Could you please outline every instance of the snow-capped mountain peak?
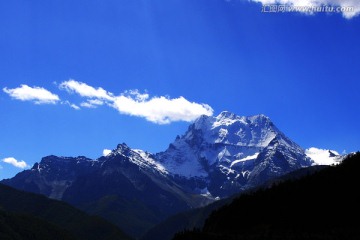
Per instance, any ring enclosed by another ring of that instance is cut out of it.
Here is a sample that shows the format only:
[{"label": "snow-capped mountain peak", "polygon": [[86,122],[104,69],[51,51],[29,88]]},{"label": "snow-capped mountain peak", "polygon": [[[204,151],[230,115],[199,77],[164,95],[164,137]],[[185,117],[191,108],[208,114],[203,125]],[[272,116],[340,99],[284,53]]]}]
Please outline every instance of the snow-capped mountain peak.
[{"label": "snow-capped mountain peak", "polygon": [[225,111],[215,117],[207,116],[203,116],[196,120],[189,128],[187,132],[183,137],[189,141],[193,141],[196,138],[204,143],[210,144],[221,143],[230,145],[247,146],[255,146],[264,147],[268,145],[269,143],[279,132],[269,118],[263,115],[258,115],[247,117],[238,116],[233,113]]},{"label": "snow-capped mountain peak", "polygon": [[[215,194],[217,193],[221,195],[218,191],[214,191],[212,184],[219,184],[216,188],[229,194],[230,189],[238,189],[247,185],[251,185],[250,180],[257,181],[264,181],[268,178],[280,175],[299,168],[309,166],[312,164],[311,160],[306,156],[303,149],[289,139],[281,132],[276,127],[268,117],[264,115],[258,115],[246,117],[237,115],[227,111],[223,111],[217,117],[209,116],[202,116],[190,125],[186,133],[175,140],[166,151],[156,155],[156,159],[173,175],[181,178],[190,179],[195,177],[210,185],[206,186],[210,193]],[[214,183],[214,174],[222,179],[220,184],[218,178]]]}]

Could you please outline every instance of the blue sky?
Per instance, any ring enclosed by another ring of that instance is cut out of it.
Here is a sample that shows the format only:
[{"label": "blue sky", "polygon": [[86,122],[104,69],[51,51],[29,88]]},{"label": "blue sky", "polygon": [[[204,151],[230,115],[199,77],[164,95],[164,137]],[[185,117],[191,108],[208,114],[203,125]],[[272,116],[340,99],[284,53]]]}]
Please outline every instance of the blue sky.
[{"label": "blue sky", "polygon": [[[152,152],[164,151],[169,143],[186,130],[189,123],[200,114],[218,114],[225,109],[243,116],[262,114],[269,116],[280,130],[304,148],[315,147],[349,152],[359,150],[360,134],[360,80],[360,17],[356,16],[360,4],[353,0],[355,9],[354,13],[262,13],[262,1],[220,0],[196,0],[52,1],[35,2],[14,0],[0,3],[0,127],[0,179],[11,177],[24,168],[23,160],[29,167],[46,155],[78,156],[83,155],[93,158],[101,157],[103,149],[113,149],[119,143],[126,142],[131,148],[139,148]],[[325,4],[331,1],[321,0]]]}]

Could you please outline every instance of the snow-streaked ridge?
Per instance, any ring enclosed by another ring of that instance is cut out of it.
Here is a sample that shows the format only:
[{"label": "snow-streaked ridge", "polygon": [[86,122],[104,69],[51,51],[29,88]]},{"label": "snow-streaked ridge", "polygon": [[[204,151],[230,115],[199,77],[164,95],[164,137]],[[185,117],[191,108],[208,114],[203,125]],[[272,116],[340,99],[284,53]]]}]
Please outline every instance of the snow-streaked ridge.
[{"label": "snow-streaked ridge", "polygon": [[[172,181],[190,192],[210,196],[226,197],[238,192],[258,185],[292,171],[315,164],[331,164],[339,159],[339,154],[334,151],[327,151],[331,156],[331,160],[318,159],[315,151],[307,150],[308,155],[306,155],[304,149],[288,138],[275,126],[269,118],[263,115],[256,115],[248,117],[238,116],[230,112],[225,111],[216,116],[202,116],[195,121],[182,136],[178,136],[169,146],[166,151],[154,154],[138,149],[132,149],[125,144],[120,144],[114,149],[95,160],[77,158],[78,162],[86,161],[89,165],[103,169],[105,174],[110,174],[116,170],[126,175],[127,171],[123,170],[130,166],[134,167],[152,178],[163,177]],[[129,178],[134,180],[134,185],[138,184],[137,179]],[[319,152],[324,153],[325,149]]]},{"label": "snow-streaked ridge", "polygon": [[[238,116],[233,113],[227,111],[223,111],[217,117],[203,116],[196,120],[193,125],[191,125],[194,130],[198,130],[203,133],[202,140],[208,143],[222,143],[241,146],[253,146],[264,147],[268,145],[275,136],[278,130],[273,124],[270,119],[262,114],[248,117]],[[188,131],[184,138],[189,139],[193,137],[193,131]]]},{"label": "snow-streaked ridge", "polygon": [[126,144],[122,143],[124,144],[119,144],[116,149],[112,150],[107,156],[103,157],[103,162],[105,162],[109,159],[117,155],[120,155],[127,159],[141,168],[154,170],[159,172],[159,173],[167,175],[168,173],[167,169],[159,162],[154,159],[152,154],[142,150],[138,149],[133,149],[129,148]]},{"label": "snow-streaked ridge", "polygon": [[257,115],[248,117],[238,116],[233,113],[226,111],[222,111],[217,117],[207,116],[203,116],[198,119],[189,127],[187,132],[172,143],[166,151],[156,155],[156,157],[167,170],[171,174],[181,176],[187,178],[196,177],[205,178],[209,176],[209,168],[218,167],[222,173],[227,175],[236,173],[232,167],[241,168],[240,172],[249,171],[250,163],[243,163],[240,167],[240,163],[249,160],[255,160],[262,149],[268,146],[277,135],[282,134],[274,125],[269,118],[263,115]]},{"label": "snow-streaked ridge", "polygon": [[251,155],[241,159],[233,161],[230,166],[231,167],[233,167],[235,164],[251,160],[254,160],[258,157],[259,153],[260,152],[256,153],[253,155]]},{"label": "snow-streaked ridge", "polygon": [[150,153],[144,151],[139,149],[133,149],[133,151],[139,154],[144,161],[138,161],[137,163],[141,165],[142,164],[146,165],[148,167],[152,167],[159,171],[160,172],[164,174],[168,174],[168,172],[166,168],[160,163],[153,158],[152,158]]}]

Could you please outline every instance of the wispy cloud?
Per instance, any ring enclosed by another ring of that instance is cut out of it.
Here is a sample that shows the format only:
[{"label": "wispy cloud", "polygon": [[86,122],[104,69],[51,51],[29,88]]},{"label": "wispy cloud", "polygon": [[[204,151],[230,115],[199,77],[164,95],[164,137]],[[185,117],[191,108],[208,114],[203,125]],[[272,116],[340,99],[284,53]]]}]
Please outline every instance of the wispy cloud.
[{"label": "wispy cloud", "polygon": [[95,108],[99,106],[104,105],[104,101],[97,99],[88,99],[86,102],[82,102],[80,105],[80,106],[88,108]]},{"label": "wispy cloud", "polygon": [[71,93],[72,92],[74,92],[78,94],[83,97],[99,99],[113,101],[113,94],[107,91],[100,87],[99,88],[95,88],[86,84],[86,83],[76,81],[72,79],[63,82],[58,86],[62,89],[64,89]]},{"label": "wispy cloud", "polygon": [[82,102],[79,106],[90,108],[95,108],[101,105],[106,105],[116,109],[119,113],[132,116],[142,117],[151,122],[159,124],[167,124],[176,121],[192,121],[202,115],[213,115],[213,110],[209,105],[200,103],[191,102],[183,97],[173,98],[174,99],[164,96],[160,96],[150,97],[148,93],[141,93],[137,90],[126,91],[122,94],[116,96],[112,93],[100,87],[96,88],[88,85],[85,83],[72,80],[63,82],[59,85],[60,89],[64,89],[70,93],[76,93],[82,97],[86,98],[86,101]]},{"label": "wispy cloud", "polygon": [[13,165],[15,167],[23,169],[29,166],[27,164],[25,161],[19,161],[16,159],[12,157],[7,157],[9,158],[5,158],[1,160],[5,163],[7,163]]},{"label": "wispy cloud", "polygon": [[250,1],[262,3],[263,5],[274,4],[280,4],[299,8],[292,8],[293,11],[308,13],[315,13],[319,11],[309,11],[309,7],[331,6],[335,7],[333,12],[337,13],[341,13],[344,17],[349,19],[359,15],[360,13],[360,0],[250,0]]},{"label": "wispy cloud", "polygon": [[81,108],[75,104],[71,103],[67,100],[66,101],[62,101],[61,103],[67,105],[76,110],[80,110]]},{"label": "wispy cloud", "polygon": [[80,110],[80,107],[75,104],[70,104],[69,106],[74,109],[76,110]]},{"label": "wispy cloud", "polygon": [[37,86],[31,87],[27,85],[23,84],[20,87],[11,89],[6,88],[3,88],[3,91],[13,98],[18,100],[25,101],[31,101],[35,103],[36,104],[54,104],[61,100],[58,96],[59,95],[54,94],[47,90],[41,87],[35,87]]}]

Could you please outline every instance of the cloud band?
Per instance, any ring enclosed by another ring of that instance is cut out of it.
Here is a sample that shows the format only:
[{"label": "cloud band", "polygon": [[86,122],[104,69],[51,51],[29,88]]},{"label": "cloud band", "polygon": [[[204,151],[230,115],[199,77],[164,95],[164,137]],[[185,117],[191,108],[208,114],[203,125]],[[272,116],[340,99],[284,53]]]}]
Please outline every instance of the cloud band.
[{"label": "cloud band", "polygon": [[95,88],[84,83],[73,80],[69,80],[61,83],[59,87],[71,93],[76,93],[87,100],[79,105],[83,107],[94,108],[101,105],[106,105],[116,109],[119,113],[133,116],[142,117],[151,122],[159,124],[167,124],[176,121],[192,121],[202,115],[213,115],[213,109],[208,105],[189,101],[183,97],[173,98],[173,99],[163,96],[150,98],[149,94],[145,93],[141,93],[137,90],[133,90],[127,91],[117,96],[112,93],[107,91],[102,88]]},{"label": "cloud band", "polygon": [[168,124],[177,121],[185,121],[190,122],[202,115],[213,115],[213,110],[209,105],[201,103],[191,102],[181,96],[177,98],[170,98],[166,96],[160,96],[150,97],[148,93],[141,93],[137,90],[126,91],[119,95],[115,95],[100,87],[96,88],[85,83],[70,79],[59,84],[59,88],[71,94],[76,94],[84,99],[81,103],[77,104],[72,103],[67,100],[60,101],[59,96],[41,87],[33,87],[23,84],[19,87],[13,89],[3,88],[3,91],[13,98],[22,101],[30,101],[36,104],[52,104],[59,103],[70,106],[72,108],[78,110],[82,107],[85,108],[96,108],[103,105],[108,106],[117,110],[121,114],[145,118],[148,121],[158,124]]}]

